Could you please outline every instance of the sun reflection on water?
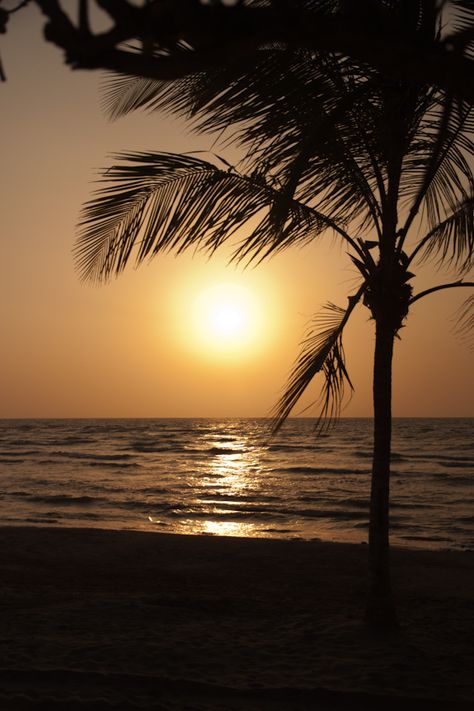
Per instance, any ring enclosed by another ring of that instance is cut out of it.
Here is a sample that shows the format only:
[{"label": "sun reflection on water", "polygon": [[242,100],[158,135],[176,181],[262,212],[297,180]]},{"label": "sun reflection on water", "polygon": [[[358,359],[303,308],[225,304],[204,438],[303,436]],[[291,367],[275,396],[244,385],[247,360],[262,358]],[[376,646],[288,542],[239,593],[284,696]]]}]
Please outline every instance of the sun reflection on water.
[{"label": "sun reflection on water", "polygon": [[256,528],[253,524],[246,522],[208,520],[194,521],[188,520],[186,528],[188,533],[221,536],[251,537],[257,534]]},{"label": "sun reflection on water", "polygon": [[[251,511],[243,514],[241,503],[249,496],[253,499],[258,489],[260,480],[258,475],[261,470],[260,457],[262,449],[247,437],[238,435],[234,431],[230,436],[223,438],[221,431],[206,438],[203,449],[206,454],[198,471],[189,484],[195,491],[194,503],[197,509],[205,512],[203,516],[194,518],[188,517],[182,522],[188,532],[212,535],[235,536],[258,536],[259,528],[253,520]],[[244,515],[247,520],[241,520]]]}]

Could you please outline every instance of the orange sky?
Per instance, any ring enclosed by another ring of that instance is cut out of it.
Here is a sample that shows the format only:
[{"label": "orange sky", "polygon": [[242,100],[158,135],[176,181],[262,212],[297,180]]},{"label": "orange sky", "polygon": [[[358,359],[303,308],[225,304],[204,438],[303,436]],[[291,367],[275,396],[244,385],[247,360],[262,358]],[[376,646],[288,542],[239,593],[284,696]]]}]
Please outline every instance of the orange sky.
[{"label": "orange sky", "polygon": [[[0,86],[1,102],[0,126],[2,145],[1,196],[1,337],[0,417],[86,417],[267,416],[279,395],[310,317],[326,299],[344,305],[357,277],[342,249],[327,239],[316,245],[285,253],[250,271],[226,266],[227,254],[211,258],[165,256],[100,288],[82,285],[74,271],[71,252],[80,204],[89,197],[95,169],[107,164],[107,154],[124,149],[181,151],[210,148],[213,138],[189,135],[183,123],[155,115],[136,114],[110,124],[100,112],[99,74],[73,73],[63,65],[61,53],[41,40],[40,13],[32,7],[12,18],[8,34],[1,37],[1,52],[9,82]],[[452,314],[468,294],[453,290],[416,303],[396,348],[394,375],[394,416],[474,416],[472,353],[452,335]],[[192,320],[194,305],[205,289],[224,282],[246,287],[258,305],[260,322],[252,343],[230,358],[204,341]],[[349,370],[357,391],[343,414],[350,416],[370,416],[373,331],[366,309],[360,309],[350,324],[345,341]],[[416,284],[416,291],[444,280],[425,265]],[[306,405],[317,396],[317,388],[301,403]]]}]

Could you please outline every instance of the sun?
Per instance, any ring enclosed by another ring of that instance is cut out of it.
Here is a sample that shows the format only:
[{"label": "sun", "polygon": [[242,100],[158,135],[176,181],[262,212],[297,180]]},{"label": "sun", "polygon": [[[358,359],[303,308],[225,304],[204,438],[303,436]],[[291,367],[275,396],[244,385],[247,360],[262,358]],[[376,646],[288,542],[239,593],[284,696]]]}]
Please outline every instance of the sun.
[{"label": "sun", "polygon": [[239,271],[219,262],[198,264],[191,260],[181,273],[173,274],[172,287],[167,304],[169,318],[163,322],[176,344],[176,366],[184,359],[185,367],[208,368],[216,368],[216,373],[259,363],[267,357],[281,333],[281,318],[286,309],[282,308],[280,289],[267,277],[253,270]]},{"label": "sun", "polygon": [[259,326],[261,319],[261,309],[258,300],[252,291],[241,285],[229,283],[218,283],[200,292],[195,298],[192,307],[192,319],[194,338],[204,350],[211,354],[229,354],[238,355],[251,348],[258,339]]},{"label": "sun", "polygon": [[208,307],[208,311],[204,315],[207,326],[211,333],[218,338],[228,340],[237,340],[245,336],[245,330],[249,320],[249,314],[242,304],[234,302],[231,298],[218,303],[213,304]]}]

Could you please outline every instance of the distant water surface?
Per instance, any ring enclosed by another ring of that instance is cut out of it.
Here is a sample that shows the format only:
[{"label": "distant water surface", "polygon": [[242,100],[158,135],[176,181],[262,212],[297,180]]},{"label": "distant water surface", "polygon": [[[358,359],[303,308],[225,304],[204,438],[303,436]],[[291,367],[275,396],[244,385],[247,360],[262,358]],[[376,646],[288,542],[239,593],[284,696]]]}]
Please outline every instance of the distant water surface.
[{"label": "distant water surface", "polygon": [[[366,542],[370,480],[372,424],[370,419],[342,419],[331,432],[316,436],[312,419],[291,419],[275,439],[268,438],[268,421],[256,419],[117,419],[108,420],[0,420],[0,524],[5,525],[46,525],[158,531],[177,533],[297,538]],[[427,548],[474,549],[474,513],[471,494],[474,477],[474,419],[396,419],[394,423],[392,493],[392,543]]]}]

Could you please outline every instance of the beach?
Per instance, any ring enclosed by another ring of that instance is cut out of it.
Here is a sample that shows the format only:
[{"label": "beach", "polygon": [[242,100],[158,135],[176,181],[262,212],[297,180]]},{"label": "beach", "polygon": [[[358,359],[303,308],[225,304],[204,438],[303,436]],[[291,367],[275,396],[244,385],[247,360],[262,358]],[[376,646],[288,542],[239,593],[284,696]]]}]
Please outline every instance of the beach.
[{"label": "beach", "polygon": [[474,701],[474,661],[472,595],[474,588],[474,556],[472,552],[394,549],[392,555],[393,581],[401,626],[399,635],[387,640],[368,634],[362,624],[366,584],[367,546],[313,541],[170,535],[160,533],[43,527],[5,527],[0,529],[0,581],[1,621],[0,706],[6,709],[70,708],[243,709],[329,709],[364,708],[469,709]]}]

